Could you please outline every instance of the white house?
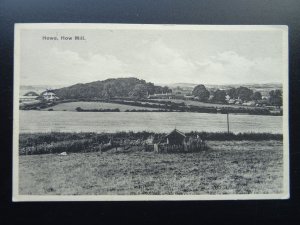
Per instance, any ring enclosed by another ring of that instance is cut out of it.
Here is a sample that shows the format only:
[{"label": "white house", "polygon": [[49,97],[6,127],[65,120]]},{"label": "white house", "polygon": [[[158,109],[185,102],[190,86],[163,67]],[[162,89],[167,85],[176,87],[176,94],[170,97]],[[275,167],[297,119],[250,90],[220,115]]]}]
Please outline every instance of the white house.
[{"label": "white house", "polygon": [[59,99],[56,95],[56,94],[51,91],[47,91],[43,93],[42,96],[44,100],[49,101],[54,101]]},{"label": "white house", "polygon": [[22,96],[19,97],[19,98],[20,103],[25,103],[38,102],[38,100],[37,99],[39,95],[35,92],[31,92],[33,91],[29,92],[28,92]]}]

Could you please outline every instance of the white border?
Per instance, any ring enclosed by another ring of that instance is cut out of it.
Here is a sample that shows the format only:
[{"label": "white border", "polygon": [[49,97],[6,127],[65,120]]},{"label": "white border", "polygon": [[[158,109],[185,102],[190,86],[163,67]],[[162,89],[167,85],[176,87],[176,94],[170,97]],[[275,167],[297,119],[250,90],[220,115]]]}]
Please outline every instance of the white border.
[{"label": "white border", "polygon": [[[287,199],[290,197],[289,176],[289,127],[288,114],[289,114],[288,101],[288,27],[283,25],[169,25],[137,24],[73,24],[56,23],[50,24],[15,24],[14,55],[14,102],[13,125],[13,194],[12,199],[14,202],[35,201],[158,201],[197,200],[227,200],[272,199]],[[282,30],[283,69],[282,73],[283,79],[283,163],[283,193],[279,194],[255,194],[201,195],[20,195],[18,191],[19,187],[19,155],[18,151],[19,135],[19,101],[20,69],[20,36],[21,30],[28,30],[33,29],[37,30],[46,29],[97,29],[137,30],[196,30],[217,31],[228,30],[241,31],[278,30]]]}]

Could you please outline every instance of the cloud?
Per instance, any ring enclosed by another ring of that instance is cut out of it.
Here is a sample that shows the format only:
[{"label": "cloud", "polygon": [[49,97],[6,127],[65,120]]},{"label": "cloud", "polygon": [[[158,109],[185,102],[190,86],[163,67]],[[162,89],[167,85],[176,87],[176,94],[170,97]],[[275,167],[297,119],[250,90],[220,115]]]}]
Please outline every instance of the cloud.
[{"label": "cloud", "polygon": [[240,55],[233,51],[226,51],[210,57],[206,60],[201,61],[197,62],[199,69],[199,75],[204,82],[205,83],[210,83],[214,84],[223,83],[256,83],[277,82],[281,82],[281,64],[280,60],[268,57],[269,58],[260,58],[250,59]]},{"label": "cloud", "polygon": [[24,64],[24,74],[31,74],[24,80],[25,76],[22,77],[25,83],[30,84],[44,84],[45,81],[50,84],[55,85],[65,84],[69,85],[77,83],[82,83],[105,79],[117,74],[120,76],[128,76],[128,74],[124,74],[126,64],[119,60],[115,56],[107,55],[93,54],[85,58],[81,57],[78,53],[68,50],[63,51],[56,48],[52,48],[47,54],[43,54],[38,60],[38,66],[32,67],[29,65]]},{"label": "cloud", "polygon": [[159,83],[171,83],[175,80],[181,80],[182,83],[189,80],[191,76],[197,72],[197,66],[195,63],[184,57],[184,55],[176,49],[168,47],[160,38],[149,45],[146,50],[138,49],[134,54],[134,60],[131,64],[130,67],[133,72],[135,71],[143,77],[143,79],[148,80]]},{"label": "cloud", "polygon": [[192,83],[215,84],[275,82],[281,82],[281,60],[269,57],[266,58],[258,57],[251,59],[241,55],[234,51],[224,51],[196,60],[192,60],[187,54],[176,48],[167,47],[169,44],[160,39],[153,41],[149,41],[139,42],[136,47],[120,54],[108,54],[100,50],[96,53],[85,52],[85,54],[69,50],[62,50],[54,47],[47,51],[38,50],[28,59],[24,61],[22,68],[22,84],[71,85],[77,83],[84,83],[111,78],[135,76],[135,77],[156,83],[166,83],[187,82]]}]

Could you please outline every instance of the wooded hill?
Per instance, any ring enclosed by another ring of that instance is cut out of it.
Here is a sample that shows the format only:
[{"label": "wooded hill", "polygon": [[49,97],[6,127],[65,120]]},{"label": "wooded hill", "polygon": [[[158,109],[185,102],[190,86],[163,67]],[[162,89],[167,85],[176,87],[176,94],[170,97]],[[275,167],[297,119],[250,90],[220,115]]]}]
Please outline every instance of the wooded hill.
[{"label": "wooded hill", "polygon": [[156,86],[152,83],[148,82],[148,83],[144,80],[139,79],[131,77],[133,78],[123,78],[109,79],[101,81],[97,81],[89,83],[81,84],[83,83],[76,84],[71,86],[53,90],[54,93],[61,99],[83,99],[81,98],[90,99],[95,98],[108,99],[116,97],[121,97],[142,98],[147,96],[147,94],[162,93],[173,92],[168,87]]}]

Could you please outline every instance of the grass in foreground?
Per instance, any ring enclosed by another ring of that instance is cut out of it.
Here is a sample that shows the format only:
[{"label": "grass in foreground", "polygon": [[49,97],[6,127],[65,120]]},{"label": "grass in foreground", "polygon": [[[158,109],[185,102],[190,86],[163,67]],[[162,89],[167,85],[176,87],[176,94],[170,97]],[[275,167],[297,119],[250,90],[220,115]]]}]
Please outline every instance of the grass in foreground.
[{"label": "grass in foreground", "polygon": [[19,190],[20,194],[74,195],[137,194],[255,194],[282,193],[283,176],[283,150],[282,141],[271,140],[273,141],[208,141],[210,150],[197,153],[165,154],[156,154],[152,152],[141,152],[133,146],[128,152],[115,152],[111,151],[103,153],[96,152],[86,153],[75,153],[64,156],[59,156],[54,154],[22,156],[19,157]]}]

